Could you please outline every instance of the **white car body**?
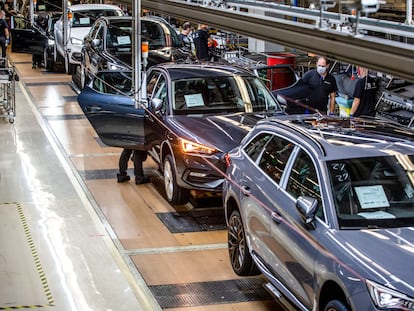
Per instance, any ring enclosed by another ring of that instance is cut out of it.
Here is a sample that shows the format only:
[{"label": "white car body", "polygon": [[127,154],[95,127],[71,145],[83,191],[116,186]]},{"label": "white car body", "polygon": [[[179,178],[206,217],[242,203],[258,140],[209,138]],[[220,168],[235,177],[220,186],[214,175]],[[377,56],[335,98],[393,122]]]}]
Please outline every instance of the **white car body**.
[{"label": "white car body", "polygon": [[[56,22],[54,29],[55,45],[55,62],[59,61],[59,55],[65,63],[66,72],[70,74],[75,66],[80,64],[80,58],[83,45],[83,39],[88,33],[93,23],[92,16],[95,20],[97,15],[102,16],[123,16],[124,12],[118,6],[106,4],[81,4],[70,6],[68,9],[72,16],[72,18],[68,18],[68,22],[66,34],[66,40],[64,40],[64,15]],[[85,27],[81,25],[85,23]],[[81,18],[76,18],[75,16],[79,17]]]}]

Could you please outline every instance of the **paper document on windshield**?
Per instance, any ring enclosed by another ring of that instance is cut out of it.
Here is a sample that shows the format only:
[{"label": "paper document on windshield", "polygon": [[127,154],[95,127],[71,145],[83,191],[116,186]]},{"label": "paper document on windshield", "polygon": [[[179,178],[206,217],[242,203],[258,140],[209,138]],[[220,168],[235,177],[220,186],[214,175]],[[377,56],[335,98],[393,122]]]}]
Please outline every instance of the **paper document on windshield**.
[{"label": "paper document on windshield", "polygon": [[362,209],[366,209],[379,208],[388,207],[390,206],[385,192],[382,185],[374,185],[372,186],[367,186],[355,187],[355,191],[357,195],[361,208]]}]

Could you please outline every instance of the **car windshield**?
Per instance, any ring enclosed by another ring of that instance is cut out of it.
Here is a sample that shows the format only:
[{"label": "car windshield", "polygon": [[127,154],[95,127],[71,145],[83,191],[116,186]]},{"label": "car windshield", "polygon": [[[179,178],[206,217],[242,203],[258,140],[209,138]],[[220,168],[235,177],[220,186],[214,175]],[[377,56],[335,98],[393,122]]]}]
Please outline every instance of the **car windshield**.
[{"label": "car windshield", "polygon": [[119,25],[113,26],[112,25],[108,28],[107,37],[107,48],[110,49],[114,49],[114,48],[118,51],[121,49],[127,51],[131,51],[131,42],[132,44],[131,35],[131,26],[122,27],[118,26]]},{"label": "car windshield", "polygon": [[206,77],[181,80],[177,80],[173,82],[173,92],[174,96],[173,109],[175,114],[189,114],[219,112],[256,112],[273,109],[278,109],[279,107],[273,96],[259,79],[255,77],[245,76],[216,76],[214,77]]},{"label": "car windshield", "polygon": [[94,22],[98,17],[103,16],[122,16],[123,12],[120,10],[105,10],[100,9],[100,10],[79,11],[75,11],[73,12],[72,23],[72,27],[91,27]]},{"label": "car windshield", "polygon": [[348,159],[331,161],[327,163],[331,179],[331,186],[340,227],[344,229],[361,228],[385,228],[414,226],[414,156],[398,154],[393,156]]}]

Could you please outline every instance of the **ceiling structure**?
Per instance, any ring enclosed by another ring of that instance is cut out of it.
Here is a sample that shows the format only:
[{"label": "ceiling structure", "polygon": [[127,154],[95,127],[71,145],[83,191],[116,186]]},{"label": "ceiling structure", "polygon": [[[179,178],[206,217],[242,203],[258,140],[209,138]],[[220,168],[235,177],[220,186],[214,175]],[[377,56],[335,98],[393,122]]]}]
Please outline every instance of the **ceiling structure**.
[{"label": "ceiling structure", "polygon": [[[401,42],[365,35],[342,32],[326,27],[318,27],[319,11],[273,4],[261,1],[238,0],[228,1],[224,5],[222,1],[215,2],[211,0],[141,0],[142,8],[161,14],[191,21],[195,23],[204,23],[217,28],[307,52],[325,55],[333,59],[352,64],[360,64],[377,71],[410,81],[414,81],[414,45],[407,42]],[[414,27],[399,23],[383,21],[366,18],[359,18],[359,27],[373,31],[406,36],[410,41],[414,35]],[[344,21],[344,15],[350,22],[357,17],[325,12],[323,18],[334,24]],[[251,14],[252,6],[266,13],[258,14]],[[240,9],[240,8],[250,9],[250,13]],[[291,19],[296,16],[296,22]],[[306,19],[306,23],[299,21]],[[308,21],[313,20],[313,24]],[[289,15],[289,19],[285,18]]]}]

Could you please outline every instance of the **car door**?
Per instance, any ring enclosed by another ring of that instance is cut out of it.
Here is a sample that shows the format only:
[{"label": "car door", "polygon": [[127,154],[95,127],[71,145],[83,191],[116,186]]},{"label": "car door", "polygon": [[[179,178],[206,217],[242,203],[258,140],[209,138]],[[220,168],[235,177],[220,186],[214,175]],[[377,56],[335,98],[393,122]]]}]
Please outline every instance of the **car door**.
[{"label": "car door", "polygon": [[88,35],[85,37],[84,42],[83,53],[85,69],[86,67],[89,71],[89,74],[94,75],[99,71],[100,67],[100,61],[102,57],[101,52],[102,54],[102,50],[104,43],[104,35],[105,23],[101,21],[102,22],[96,22],[93,26]]},{"label": "car door", "polygon": [[92,80],[82,91],[78,97],[78,101],[85,115],[94,128],[102,142],[109,146],[143,150],[145,149],[144,125],[145,109],[135,107],[131,89],[132,82],[131,73],[109,71],[111,72],[99,72]]},{"label": "car door", "polygon": [[168,126],[165,122],[170,110],[169,104],[168,85],[168,80],[165,74],[158,70],[150,70],[147,79],[147,94],[149,103],[147,116],[145,120],[145,137],[148,151],[156,161],[160,162],[160,146],[164,138],[167,134],[163,135],[168,130]]},{"label": "car door", "polygon": [[245,153],[250,159],[249,164],[241,169],[240,180],[240,185],[244,190],[244,194],[241,199],[241,211],[244,215],[246,230],[250,236],[251,249],[261,260],[273,266],[277,266],[281,265],[281,259],[274,254],[276,247],[271,235],[271,228],[272,216],[277,210],[279,203],[277,199],[284,194],[279,185],[293,148],[291,142],[283,138],[274,136],[271,132],[262,132],[253,139],[244,149]]},{"label": "car door", "polygon": [[291,159],[281,184],[285,190],[282,195],[277,197],[277,201],[276,208],[273,212],[271,224],[271,237],[273,244],[271,251],[272,255],[278,263],[278,267],[273,271],[283,283],[300,303],[310,310],[314,300],[314,262],[323,251],[323,247],[320,246],[319,241],[323,241],[326,234],[326,227],[318,224],[314,227],[305,224],[300,215],[296,207],[297,199],[301,196],[316,198],[318,202],[318,209],[317,214],[320,220],[324,220],[324,214],[320,177],[318,173],[320,169],[310,154],[301,147],[297,146],[292,154]]},{"label": "car door", "polygon": [[13,16],[12,20],[13,26],[11,30],[12,52],[17,53],[26,53],[30,54],[43,55],[43,50],[47,43],[48,38],[45,30],[40,27],[36,26],[31,26],[30,22],[23,17],[17,16]]}]

